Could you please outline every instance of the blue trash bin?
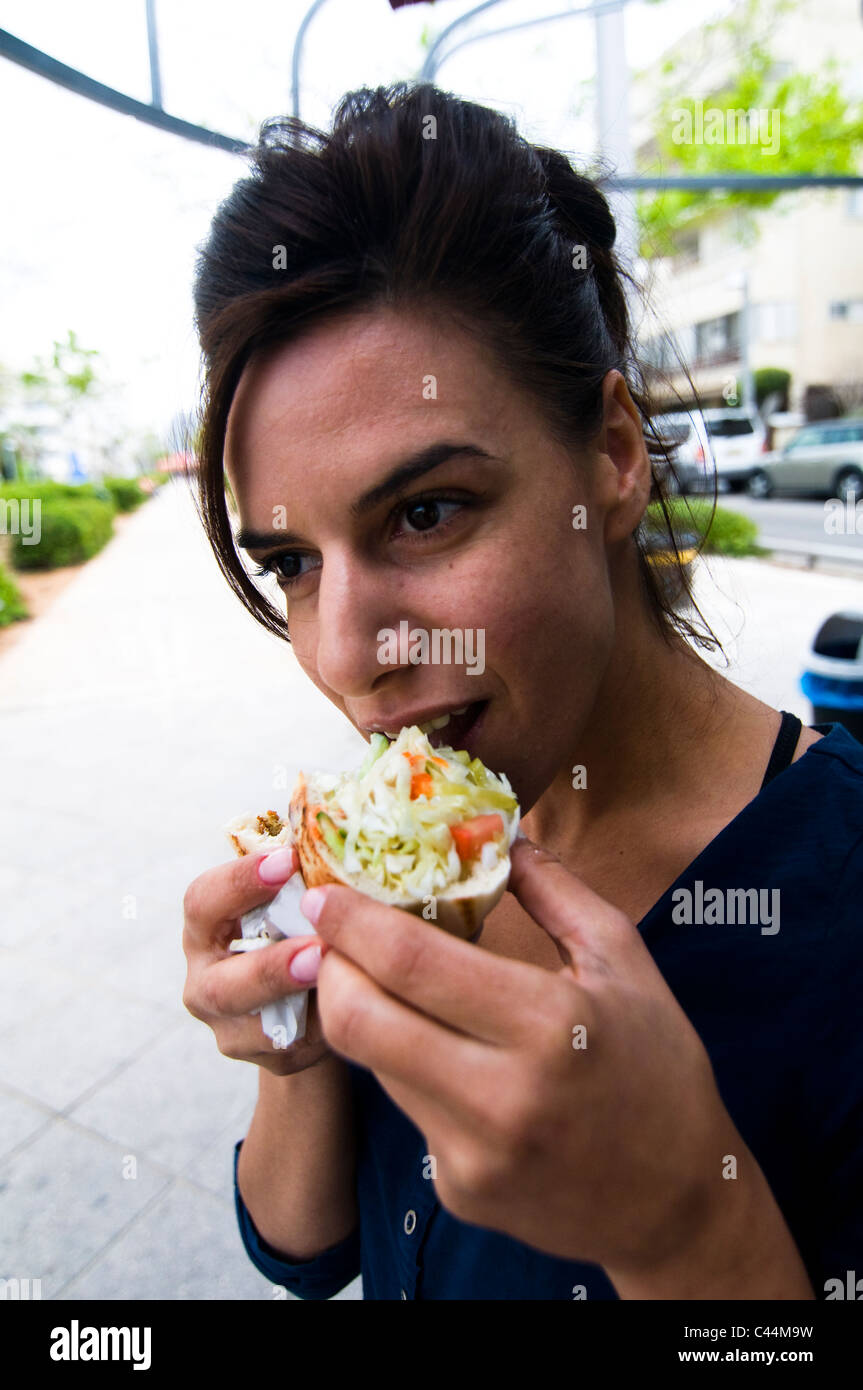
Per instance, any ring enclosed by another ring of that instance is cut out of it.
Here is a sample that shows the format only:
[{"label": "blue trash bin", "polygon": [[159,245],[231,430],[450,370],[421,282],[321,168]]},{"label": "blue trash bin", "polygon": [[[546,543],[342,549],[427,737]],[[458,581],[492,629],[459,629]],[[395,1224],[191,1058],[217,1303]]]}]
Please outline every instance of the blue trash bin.
[{"label": "blue trash bin", "polygon": [[863,744],[863,613],[840,612],[832,615],[821,625],[812,644],[800,682],[801,689],[813,705],[813,723],[839,722],[856,739]]}]

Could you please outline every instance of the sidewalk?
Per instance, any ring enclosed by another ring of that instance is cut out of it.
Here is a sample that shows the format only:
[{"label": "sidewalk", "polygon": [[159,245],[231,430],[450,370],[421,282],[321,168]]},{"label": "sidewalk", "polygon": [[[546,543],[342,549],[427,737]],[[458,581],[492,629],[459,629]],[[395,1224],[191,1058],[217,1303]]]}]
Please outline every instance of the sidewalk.
[{"label": "sidewalk", "polygon": [[[185,972],[180,942],[183,891],[201,870],[230,856],[220,827],[237,812],[280,804],[299,767],[351,767],[365,744],[301,673],[287,647],[256,627],[219,575],[182,482],[145,505],[118,539],[85,568],[48,611],[0,661],[0,734],[3,794],[0,809],[0,1017],[0,1278],[41,1279],[43,1298],[136,1299],[270,1299],[274,1290],[247,1260],[236,1229],[231,1190],[231,1153],[254,1108],[257,1069],[222,1057],[208,1029],[188,1015],[180,1002]],[[730,675],[763,699],[810,718],[796,682],[808,643],[823,616],[837,608],[863,606],[863,582],[783,569],[761,561],[714,561],[698,578],[697,596],[735,663]],[[359,1298],[359,1280],[339,1297]]]},{"label": "sidewalk", "polygon": [[704,654],[708,661],[739,685],[772,706],[795,713],[807,724],[812,718],[812,706],[800,690],[799,679],[812,641],[823,620],[833,612],[850,609],[863,615],[863,575],[833,575],[755,559],[734,559],[709,555],[696,570],[695,596],[700,608],[723,645],[729,664],[727,668],[720,653]]},{"label": "sidewalk", "polygon": [[[194,876],[232,855],[221,826],[236,813],[273,805],[280,758],[291,782],[298,765],[350,767],[365,744],[301,673],[288,648],[258,628],[220,578],[183,484],[169,484],[63,593],[46,615],[0,660],[0,735],[3,791],[0,808],[0,1187],[0,1277],[41,1278],[43,1298],[134,1299],[271,1299],[272,1287],[250,1264],[237,1233],[231,1186],[233,1144],[246,1130],[256,1097],[257,1069],[221,1056],[208,1029],[188,1015],[181,1000],[186,965],[180,945],[183,891]],[[341,1297],[359,1297],[358,1282]]]}]

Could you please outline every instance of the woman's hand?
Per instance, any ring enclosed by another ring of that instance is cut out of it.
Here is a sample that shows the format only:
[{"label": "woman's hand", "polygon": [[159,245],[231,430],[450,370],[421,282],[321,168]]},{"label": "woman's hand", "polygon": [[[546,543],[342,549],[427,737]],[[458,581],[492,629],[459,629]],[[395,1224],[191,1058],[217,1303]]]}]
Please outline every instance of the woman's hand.
[{"label": "woman's hand", "polygon": [[[371,1069],[390,1096],[420,1129],[435,1160],[437,1194],[443,1206],[462,1220],[503,1232],[552,1255],[603,1265],[623,1297],[706,1297],[712,1294],[680,1291],[698,1281],[699,1261],[708,1260],[703,1283],[718,1291],[730,1260],[745,1229],[768,1231],[777,1251],[798,1276],[803,1267],[765,1181],[721,1101],[706,1051],[629,919],[571,875],[555,857],[521,839],[513,845],[510,891],[556,942],[563,965],[557,973],[494,955],[340,885],[309,891],[301,905],[331,948],[320,965],[318,1001],[324,1034],[336,1051]],[[737,1158],[738,1180],[723,1180],[723,1165],[729,1153]],[[805,1273],[792,1292],[774,1296],[812,1297]],[[770,1296],[727,1291],[727,1297]],[[740,1256],[750,1278],[748,1249]]]},{"label": "woman's hand", "polygon": [[[233,954],[228,951],[230,941],[241,936],[240,917],[249,910],[270,900],[298,868],[294,850],[280,850],[269,856],[244,856],[205,872],[193,881],[185,894],[183,948],[189,963],[183,1001],[190,1013],[213,1030],[219,1050],[230,1058],[252,1062],[275,1074],[285,1076],[309,1068],[331,1052],[322,1032],[314,995],[308,1001],[306,1035],[287,1048],[278,1050],[263,1032],[260,1017],[251,1011],[312,986],[295,979],[290,971],[295,958],[308,947],[326,949],[318,936],[294,937],[254,951]],[[259,865],[268,861],[269,882],[259,877]]]}]

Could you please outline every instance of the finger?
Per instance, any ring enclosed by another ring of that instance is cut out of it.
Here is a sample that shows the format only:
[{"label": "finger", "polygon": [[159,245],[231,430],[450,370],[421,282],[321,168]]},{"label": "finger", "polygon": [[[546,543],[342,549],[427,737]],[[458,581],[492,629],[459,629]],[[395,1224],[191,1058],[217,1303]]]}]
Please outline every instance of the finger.
[{"label": "finger", "polygon": [[318,1011],[324,1038],[334,1051],[402,1085],[448,1114],[453,1122],[470,1125],[475,1122],[475,1096],[485,1096],[497,1063],[503,1052],[454,1032],[389,995],[358,966],[337,950],[330,950],[322,961],[317,994]]},{"label": "finger", "polygon": [[555,855],[522,836],[511,847],[511,871],[508,888],[534,920],[555,940],[562,960],[576,969],[593,969],[605,973],[612,968],[619,969],[641,942],[637,929],[622,912],[587,886],[582,880],[568,870]]},{"label": "finger", "polygon": [[197,1000],[211,1018],[228,1018],[244,1014],[285,997],[314,987],[307,982],[298,982],[291,973],[291,963],[299,953],[309,947],[317,946],[323,950],[327,948],[318,936],[311,936],[286,939],[255,950],[228,956],[204,968],[199,977]]},{"label": "finger", "polygon": [[[536,1027],[537,1016],[545,1014],[557,987],[554,973],[530,964],[506,959],[455,937],[405,911],[381,904],[346,885],[325,885],[315,891],[322,906],[314,924],[321,938],[350,958],[389,993],[468,1036],[494,1044],[513,1044],[524,1040]],[[300,902],[303,909],[310,894]]]},{"label": "finger", "polygon": [[[394,1104],[409,1118],[424,1138],[426,1151],[421,1156],[420,1174],[425,1178],[433,1180],[442,1176],[442,1153],[454,1143],[462,1141],[467,1134],[481,1134],[484,1129],[481,1117],[472,1115],[467,1119],[455,1116],[453,1112],[413,1086],[404,1083],[380,1071],[374,1071],[375,1079]],[[434,1160],[432,1165],[427,1164],[430,1158]]]},{"label": "finger", "polygon": [[[197,950],[219,947],[235,933],[233,929],[237,920],[246,912],[269,901],[298,868],[296,849],[290,845],[269,855],[246,855],[215,867],[199,875],[187,889],[184,901],[185,922],[184,945]],[[261,865],[271,876],[269,883],[260,877]]]}]

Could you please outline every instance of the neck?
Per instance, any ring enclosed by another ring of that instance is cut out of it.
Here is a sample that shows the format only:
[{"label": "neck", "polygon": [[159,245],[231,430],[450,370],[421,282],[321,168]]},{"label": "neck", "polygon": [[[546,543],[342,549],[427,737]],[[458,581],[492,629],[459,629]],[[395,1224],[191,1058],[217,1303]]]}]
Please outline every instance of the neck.
[{"label": "neck", "polygon": [[[713,670],[680,636],[668,642],[639,604],[620,616],[618,630],[621,635],[602,680],[589,720],[579,733],[557,776],[523,820],[526,834],[565,859],[578,854],[593,831],[606,836],[613,823],[638,823],[649,841],[653,811],[679,801],[705,804],[722,791],[730,759],[745,773],[747,756],[756,771],[758,754],[750,755],[751,748],[771,747],[776,713]],[[573,767],[585,767],[585,786],[574,785]]]}]

